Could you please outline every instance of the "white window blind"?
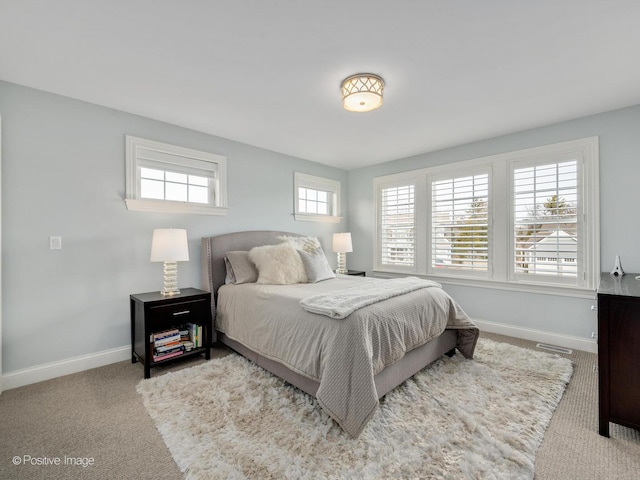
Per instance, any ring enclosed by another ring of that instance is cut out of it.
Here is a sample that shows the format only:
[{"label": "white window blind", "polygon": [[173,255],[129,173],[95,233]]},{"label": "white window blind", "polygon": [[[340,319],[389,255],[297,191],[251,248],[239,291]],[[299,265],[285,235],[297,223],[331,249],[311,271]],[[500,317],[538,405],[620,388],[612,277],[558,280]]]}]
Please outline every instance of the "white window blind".
[{"label": "white window blind", "polygon": [[380,232],[379,237],[380,261],[382,265],[391,266],[415,266],[415,186],[411,184],[398,186],[382,187],[380,197]]},{"label": "white window blind", "polygon": [[488,215],[489,175],[485,173],[476,175],[464,176],[432,181],[431,243],[432,268],[453,273],[457,271],[466,273],[473,272],[486,272],[488,268],[489,253],[489,219]]},{"label": "white window blind", "polygon": [[518,168],[513,170],[514,194],[513,206],[514,212],[514,270],[516,275],[566,277],[573,278],[573,284],[578,274],[578,255],[582,248],[578,217],[579,201],[578,193],[580,188],[577,161],[573,160]]}]

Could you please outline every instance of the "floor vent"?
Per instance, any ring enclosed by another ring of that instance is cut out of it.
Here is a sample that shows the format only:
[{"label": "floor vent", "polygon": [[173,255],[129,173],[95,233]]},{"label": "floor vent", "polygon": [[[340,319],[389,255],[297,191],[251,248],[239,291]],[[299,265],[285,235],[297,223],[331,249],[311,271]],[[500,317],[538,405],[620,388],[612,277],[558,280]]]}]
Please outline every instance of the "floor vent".
[{"label": "floor vent", "polygon": [[551,351],[557,353],[569,354],[568,355],[572,354],[572,350],[567,348],[557,346],[548,344],[541,343],[537,343],[535,347],[545,350]]}]

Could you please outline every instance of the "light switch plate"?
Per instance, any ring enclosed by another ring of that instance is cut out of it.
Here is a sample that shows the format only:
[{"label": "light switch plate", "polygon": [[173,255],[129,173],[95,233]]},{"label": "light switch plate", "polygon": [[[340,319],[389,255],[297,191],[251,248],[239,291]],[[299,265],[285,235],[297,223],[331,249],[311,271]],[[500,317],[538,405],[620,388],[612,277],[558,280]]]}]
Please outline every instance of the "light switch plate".
[{"label": "light switch plate", "polygon": [[61,249],[62,247],[62,241],[61,236],[51,236],[49,237],[50,243],[50,249],[52,250]]}]

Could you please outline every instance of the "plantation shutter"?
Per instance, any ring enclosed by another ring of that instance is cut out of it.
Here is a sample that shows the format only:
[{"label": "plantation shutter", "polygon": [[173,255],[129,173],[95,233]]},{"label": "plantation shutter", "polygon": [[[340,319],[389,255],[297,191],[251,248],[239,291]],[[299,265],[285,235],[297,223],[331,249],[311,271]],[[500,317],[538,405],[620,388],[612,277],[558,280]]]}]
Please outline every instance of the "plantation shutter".
[{"label": "plantation shutter", "polygon": [[441,272],[483,275],[488,271],[489,251],[489,224],[488,211],[489,177],[488,173],[435,180],[431,182],[432,199],[431,222],[431,252],[432,268]]},{"label": "plantation shutter", "polygon": [[513,170],[514,192],[513,208],[514,216],[514,268],[516,275],[566,277],[573,278],[573,284],[578,274],[578,253],[581,249],[578,220],[578,195],[579,187],[578,164],[576,160],[530,166]]},{"label": "plantation shutter", "polygon": [[385,187],[381,188],[380,209],[380,234],[379,238],[380,252],[380,261],[382,265],[390,266],[411,267],[415,266],[415,184]]}]

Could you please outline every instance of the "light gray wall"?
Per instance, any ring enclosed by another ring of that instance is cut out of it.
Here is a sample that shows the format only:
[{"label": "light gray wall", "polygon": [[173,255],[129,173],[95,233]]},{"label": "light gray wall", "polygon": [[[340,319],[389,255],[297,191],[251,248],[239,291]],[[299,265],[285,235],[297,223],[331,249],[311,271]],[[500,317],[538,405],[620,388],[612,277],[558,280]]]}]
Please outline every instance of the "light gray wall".
[{"label": "light gray wall", "polygon": [[[640,205],[640,106],[627,108],[522,132],[390,162],[349,172],[349,227],[353,237],[354,251],[348,256],[349,267],[371,271],[373,263],[374,214],[373,177],[476,158],[585,137],[600,136],[600,177],[601,269],[608,272],[612,269],[616,253],[621,255],[623,268],[628,272],[640,272],[640,218],[637,210]],[[469,314],[480,319],[520,327],[586,338],[596,329],[596,315],[589,310],[594,301],[548,295],[530,294],[490,289],[445,285],[446,289],[458,300]]]},{"label": "light gray wall", "polygon": [[[130,344],[129,294],[161,289],[162,264],[149,262],[152,229],[157,228],[186,228],[189,236],[190,261],[179,264],[179,287],[200,286],[200,239],[204,236],[250,229],[274,229],[319,236],[331,262],[331,233],[346,230],[347,216],[338,224],[296,222],[293,218],[293,171],[341,180],[343,193],[342,212],[346,214],[347,172],[137,116],[0,81],[0,114],[3,120],[2,143],[2,219],[3,305],[2,366],[5,373]],[[192,215],[173,215],[127,211],[124,201],[125,179],[125,134],[225,155],[228,160],[228,213],[227,217]],[[50,235],[62,236],[62,250],[49,250]]]}]

